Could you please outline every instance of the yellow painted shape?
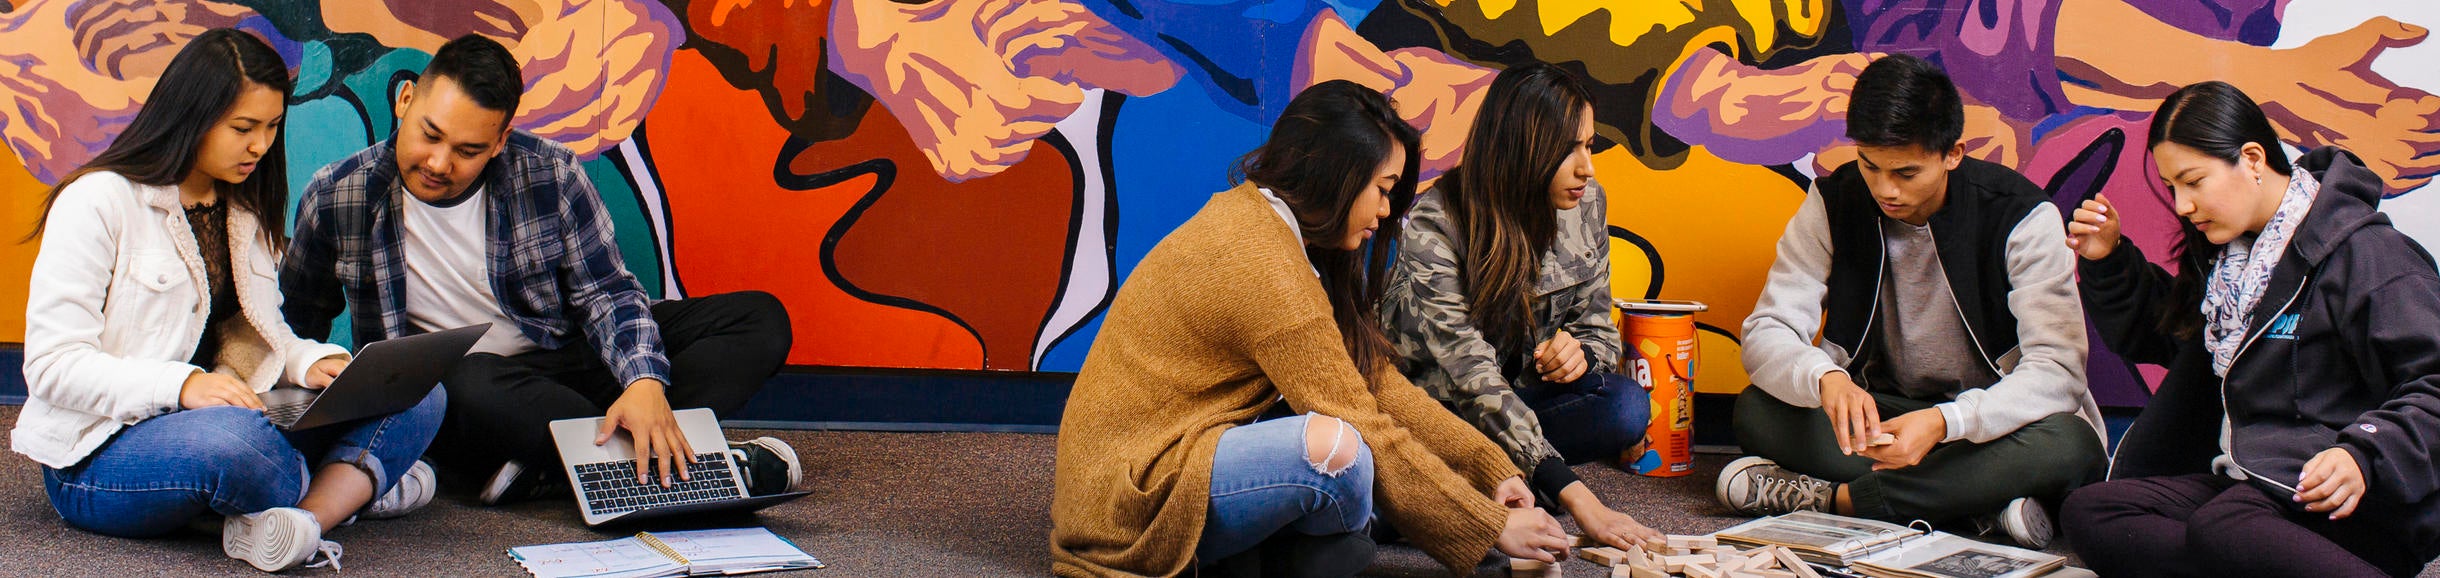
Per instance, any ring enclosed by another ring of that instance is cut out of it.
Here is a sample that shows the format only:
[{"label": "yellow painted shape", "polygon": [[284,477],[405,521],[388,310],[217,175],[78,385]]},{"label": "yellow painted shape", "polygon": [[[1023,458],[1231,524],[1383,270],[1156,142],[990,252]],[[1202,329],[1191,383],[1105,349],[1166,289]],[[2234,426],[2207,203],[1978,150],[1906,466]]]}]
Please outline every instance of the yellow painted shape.
[{"label": "yellow painted shape", "polygon": [[[1630,46],[1638,39],[1656,30],[1670,30],[1693,24],[1701,7],[1701,0],[1657,1],[1636,2],[1633,7],[1620,6],[1615,2],[1605,2],[1598,0],[1538,0],[1536,7],[1544,36],[1555,36],[1558,32],[1575,24],[1597,11],[1607,11],[1610,16],[1610,37],[1612,42],[1620,46]],[[1490,3],[1485,1],[1487,16]]]},{"label": "yellow painted shape", "polygon": [[[1733,333],[1738,331],[1758,297],[1776,252],[1776,241],[1805,193],[1794,182],[1764,167],[1728,162],[1696,146],[1679,167],[1668,170],[1650,170],[1621,146],[1594,156],[1594,167],[1608,197],[1609,223],[1646,239],[1660,255],[1660,298],[1702,301],[1710,308],[1694,317],[1698,323]],[[1697,392],[1734,393],[1751,381],[1742,368],[1735,342],[1712,332],[1698,331]],[[1620,298],[1641,298],[1652,284],[1651,265],[1632,244],[1613,239],[1613,293]]]},{"label": "yellow painted shape", "polygon": [[22,343],[26,324],[25,313],[31,266],[38,249],[38,242],[18,243],[40,218],[41,204],[50,187],[35,179],[23,165],[11,147],[0,146],[0,278],[19,282],[0,282],[0,341]]}]

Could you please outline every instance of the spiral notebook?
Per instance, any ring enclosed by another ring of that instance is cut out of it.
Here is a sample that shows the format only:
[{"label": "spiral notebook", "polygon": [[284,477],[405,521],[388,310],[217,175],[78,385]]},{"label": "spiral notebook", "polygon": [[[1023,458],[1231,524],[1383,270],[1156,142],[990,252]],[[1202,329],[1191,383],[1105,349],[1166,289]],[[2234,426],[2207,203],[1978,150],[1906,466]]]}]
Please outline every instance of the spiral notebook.
[{"label": "spiral notebook", "polygon": [[763,528],[740,528],[655,533],[645,532],[629,537],[606,541],[513,547],[507,553],[536,578],[649,578],[736,574],[827,567],[823,562],[808,554],[789,541]]}]

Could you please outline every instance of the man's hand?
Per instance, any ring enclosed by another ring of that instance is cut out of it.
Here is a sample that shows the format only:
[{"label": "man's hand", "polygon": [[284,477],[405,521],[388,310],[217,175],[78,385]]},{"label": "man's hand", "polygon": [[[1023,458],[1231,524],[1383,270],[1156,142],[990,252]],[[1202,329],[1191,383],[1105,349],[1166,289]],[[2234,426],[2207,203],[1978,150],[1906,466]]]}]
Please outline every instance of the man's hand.
[{"label": "man's hand", "polygon": [[1866,448],[1870,440],[1880,434],[1882,425],[1878,413],[1876,400],[1853,382],[1849,375],[1841,371],[1832,371],[1823,375],[1819,381],[1821,408],[1827,415],[1843,455],[1855,455]]},{"label": "man's hand", "polygon": [[1892,444],[1868,446],[1860,453],[1876,461],[1873,470],[1888,470],[1915,466],[1940,442],[1946,437],[1947,427],[1944,414],[1937,408],[1926,408],[1904,414],[1881,424],[1881,429],[1890,433],[1894,440]]},{"label": "man's hand", "polygon": [[657,379],[643,378],[633,382],[607,411],[595,444],[604,445],[622,427],[630,433],[635,446],[638,483],[650,484],[649,472],[654,460],[658,459],[661,484],[665,487],[671,486],[673,471],[679,480],[691,480],[691,475],[680,465],[691,465],[695,460],[694,453],[677,422],[664,394],[664,384]]},{"label": "man's hand", "polygon": [[307,372],[304,387],[312,389],[324,389],[334,382],[337,377],[341,374],[349,362],[345,357],[337,356],[331,356],[318,361],[311,365]]}]

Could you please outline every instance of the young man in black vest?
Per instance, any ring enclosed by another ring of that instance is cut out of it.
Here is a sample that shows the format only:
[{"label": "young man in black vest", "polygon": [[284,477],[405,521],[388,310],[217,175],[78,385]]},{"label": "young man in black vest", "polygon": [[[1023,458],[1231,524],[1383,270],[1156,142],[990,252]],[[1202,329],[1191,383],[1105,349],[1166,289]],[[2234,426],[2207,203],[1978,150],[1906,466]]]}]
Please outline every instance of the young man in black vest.
[{"label": "young man in black vest", "polygon": [[1947,76],[1929,62],[1895,54],[1868,65],[1852,93],[1846,135],[1857,143],[1857,159],[1818,179],[1781,237],[1764,292],[1743,327],[1743,360],[1755,384],[1738,399],[1733,423],[1747,456],[1722,471],[1716,489],[1722,503],[1748,516],[1812,510],[1893,521],[1972,522],[1980,532],[2002,531],[2020,545],[2043,548],[2053,535],[2047,507],[2070,489],[2100,478],[2107,468],[2100,417],[2085,385],[2086,330],[2061,216],[2042,189],[2007,167],[1964,156],[1962,98]]}]

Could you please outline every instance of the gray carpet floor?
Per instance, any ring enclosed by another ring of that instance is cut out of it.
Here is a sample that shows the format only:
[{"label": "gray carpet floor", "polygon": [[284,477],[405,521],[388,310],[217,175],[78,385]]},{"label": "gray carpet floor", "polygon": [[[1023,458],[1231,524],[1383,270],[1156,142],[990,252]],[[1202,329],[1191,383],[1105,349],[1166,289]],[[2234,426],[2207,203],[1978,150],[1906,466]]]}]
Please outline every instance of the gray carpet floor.
[{"label": "gray carpet floor", "polygon": [[[767,526],[831,565],[827,568],[776,576],[849,577],[1047,575],[1047,544],[1054,438],[1046,435],[731,430],[731,436],[771,435],[792,443],[806,463],[814,495],[750,516],[700,522],[704,527]],[[428,576],[517,576],[523,572],[504,552],[519,545],[613,539],[623,534],[586,529],[568,500],[530,502],[503,508],[480,508],[465,488],[446,488],[431,506],[403,519],[361,522],[327,536],[346,545],[345,571],[321,569],[290,572],[295,575]],[[42,488],[39,466],[11,453],[0,464],[0,574],[76,576],[259,576],[249,566],[221,555],[216,536],[192,531],[147,541],[105,537],[67,527],[52,510]],[[1707,533],[1739,522],[1711,499],[1712,475],[1728,458],[1701,455],[1695,474],[1676,478],[1647,478],[1595,463],[1577,468],[1584,481],[1614,506],[1667,533]],[[1382,576],[1442,576],[1443,572],[1417,549],[1390,545],[1366,574]],[[1567,576],[1607,576],[1589,562],[1568,564]],[[0,405],[0,425],[13,426],[18,408]],[[2426,570],[2425,578],[2440,578],[2440,570]]]}]

